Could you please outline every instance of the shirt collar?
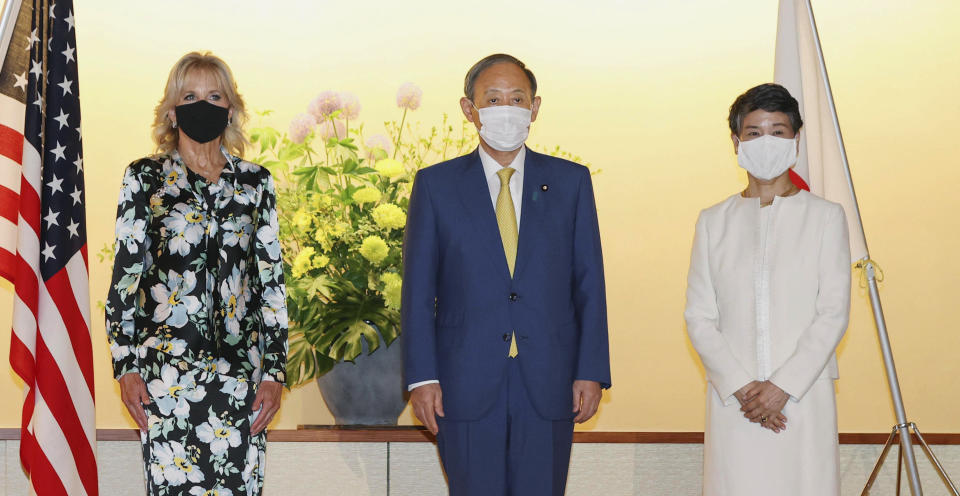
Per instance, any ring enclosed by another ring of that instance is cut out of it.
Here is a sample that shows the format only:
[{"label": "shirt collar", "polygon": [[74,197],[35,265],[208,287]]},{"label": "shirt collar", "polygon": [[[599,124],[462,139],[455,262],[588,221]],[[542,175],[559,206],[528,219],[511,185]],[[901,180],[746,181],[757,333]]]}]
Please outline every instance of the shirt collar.
[{"label": "shirt collar", "polygon": [[[485,151],[482,145],[478,146],[481,163],[483,167],[485,177],[490,180],[503,168],[498,162]],[[520,180],[522,180],[526,151],[525,145],[522,145],[519,152],[508,166],[516,170],[514,174]]]}]

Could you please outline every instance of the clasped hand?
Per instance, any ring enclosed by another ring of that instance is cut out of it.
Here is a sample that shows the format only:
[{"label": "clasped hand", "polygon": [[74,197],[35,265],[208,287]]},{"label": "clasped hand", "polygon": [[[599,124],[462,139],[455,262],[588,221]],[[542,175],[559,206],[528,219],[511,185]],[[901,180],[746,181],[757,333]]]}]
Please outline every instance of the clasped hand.
[{"label": "clasped hand", "polygon": [[787,419],[781,412],[790,396],[770,381],[752,381],[736,392],[734,394],[741,405],[741,411],[744,412],[744,417],[754,423],[759,423],[777,434],[786,428]]}]

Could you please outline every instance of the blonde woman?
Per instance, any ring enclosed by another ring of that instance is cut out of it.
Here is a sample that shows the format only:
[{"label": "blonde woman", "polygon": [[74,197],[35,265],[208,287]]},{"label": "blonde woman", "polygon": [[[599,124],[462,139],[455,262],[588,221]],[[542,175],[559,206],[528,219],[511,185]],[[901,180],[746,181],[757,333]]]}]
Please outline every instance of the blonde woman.
[{"label": "blonde woman", "polygon": [[685,316],[688,334],[703,363],[707,381],[703,496],[838,496],[840,491],[837,455],[837,426],[834,381],[838,376],[835,349],[847,327],[850,301],[850,256],[846,221],[842,207],[795,187],[788,172],[797,161],[799,134],[802,124],[798,103],[782,85],[762,84],[740,95],[730,108],[729,124],[738,162],[748,173],[748,187],[702,212],[697,223],[688,280]]},{"label": "blonde woman", "polygon": [[158,154],[132,162],[125,171],[118,207],[114,273],[106,305],[106,326],[123,401],[141,431],[148,495],[260,494],[263,483],[265,428],[279,408],[287,351],[287,314],[273,181],[267,169],[241,159],[246,142],[242,127],[247,114],[228,65],[210,53],[189,52],[171,70],[162,99],[156,108],[153,135]]}]

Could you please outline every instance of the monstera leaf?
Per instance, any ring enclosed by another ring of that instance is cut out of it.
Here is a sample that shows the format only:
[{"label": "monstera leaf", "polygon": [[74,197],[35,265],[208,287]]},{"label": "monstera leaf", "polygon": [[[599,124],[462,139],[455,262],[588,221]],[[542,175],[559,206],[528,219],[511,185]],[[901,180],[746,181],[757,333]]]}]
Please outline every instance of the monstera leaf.
[{"label": "monstera leaf", "polygon": [[388,346],[394,342],[399,334],[399,312],[385,306],[383,298],[375,293],[358,289],[348,282],[342,281],[333,292],[338,299],[322,303],[314,299],[307,304],[303,300],[290,302],[290,314],[299,319],[290,331],[290,349],[288,355],[288,385],[293,386],[323,375],[337,363],[355,360],[363,351],[363,341],[367,342],[368,354],[375,352],[381,345]]}]

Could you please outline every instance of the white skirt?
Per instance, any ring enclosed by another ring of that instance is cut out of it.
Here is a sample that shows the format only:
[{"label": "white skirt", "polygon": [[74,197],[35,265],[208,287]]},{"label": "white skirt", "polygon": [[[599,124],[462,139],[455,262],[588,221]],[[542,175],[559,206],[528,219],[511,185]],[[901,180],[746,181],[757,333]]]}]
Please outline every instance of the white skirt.
[{"label": "white skirt", "polygon": [[787,418],[787,428],[778,434],[746,419],[741,411],[739,403],[733,398],[730,405],[725,406],[711,383],[707,388],[705,441],[704,446],[704,496],[839,496],[838,442],[835,394],[833,380],[817,380],[800,402],[789,400],[782,411]]}]

